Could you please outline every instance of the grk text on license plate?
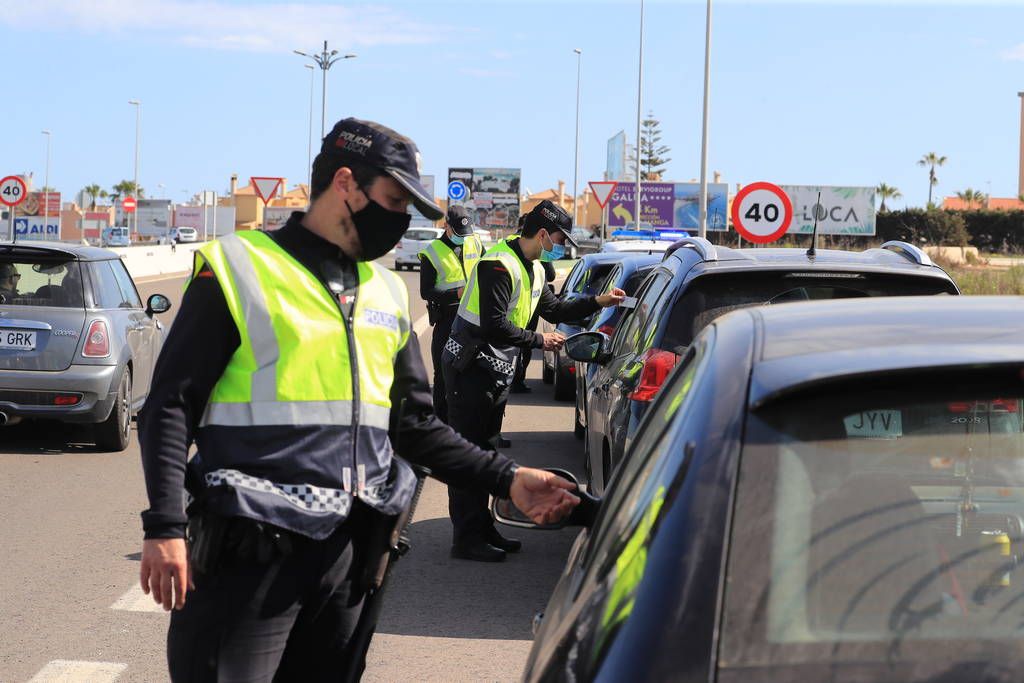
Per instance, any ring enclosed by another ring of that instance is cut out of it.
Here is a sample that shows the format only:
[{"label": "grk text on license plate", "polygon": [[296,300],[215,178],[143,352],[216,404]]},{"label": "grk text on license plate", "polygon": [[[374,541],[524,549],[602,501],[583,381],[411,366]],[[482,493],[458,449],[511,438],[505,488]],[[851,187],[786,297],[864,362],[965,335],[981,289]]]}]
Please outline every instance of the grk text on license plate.
[{"label": "grk text on license plate", "polygon": [[11,329],[0,329],[0,349],[34,350],[36,347],[36,332],[34,331]]},{"label": "grk text on license plate", "polygon": [[902,436],[902,416],[900,410],[871,410],[851,415],[844,418],[847,437],[852,438],[897,438]]}]

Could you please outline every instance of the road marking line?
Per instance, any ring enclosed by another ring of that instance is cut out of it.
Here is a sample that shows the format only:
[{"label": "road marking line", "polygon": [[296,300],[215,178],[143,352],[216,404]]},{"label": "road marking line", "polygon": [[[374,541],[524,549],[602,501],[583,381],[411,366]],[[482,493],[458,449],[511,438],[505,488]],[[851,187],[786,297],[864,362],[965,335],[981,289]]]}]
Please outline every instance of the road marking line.
[{"label": "road marking line", "polygon": [[418,336],[422,336],[426,331],[429,326],[429,318],[427,314],[425,314],[415,321],[413,328],[417,335]]},{"label": "road marking line", "polygon": [[138,612],[163,613],[165,612],[162,605],[154,602],[151,596],[145,594],[139,585],[135,585],[118,599],[109,609]]},{"label": "road marking line", "polygon": [[115,681],[123,671],[127,668],[127,664],[104,662],[98,662],[63,660],[54,660],[47,663],[28,683],[109,683]]}]

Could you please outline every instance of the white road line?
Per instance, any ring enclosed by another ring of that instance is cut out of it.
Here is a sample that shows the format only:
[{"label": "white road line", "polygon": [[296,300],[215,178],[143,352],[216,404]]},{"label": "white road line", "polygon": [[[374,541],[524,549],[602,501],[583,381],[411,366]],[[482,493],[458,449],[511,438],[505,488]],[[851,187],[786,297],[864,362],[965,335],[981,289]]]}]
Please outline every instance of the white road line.
[{"label": "white road line", "polygon": [[109,609],[138,612],[165,613],[162,605],[155,603],[151,596],[144,594],[140,586],[136,584],[115,602]]},{"label": "white road line", "polygon": [[53,660],[45,665],[28,683],[109,683],[115,681],[123,671],[127,668],[126,664],[106,662],[98,662],[63,660]]},{"label": "white road line", "polygon": [[423,335],[426,331],[429,326],[429,320],[428,315],[425,314],[415,321],[413,328],[416,333],[418,337]]}]

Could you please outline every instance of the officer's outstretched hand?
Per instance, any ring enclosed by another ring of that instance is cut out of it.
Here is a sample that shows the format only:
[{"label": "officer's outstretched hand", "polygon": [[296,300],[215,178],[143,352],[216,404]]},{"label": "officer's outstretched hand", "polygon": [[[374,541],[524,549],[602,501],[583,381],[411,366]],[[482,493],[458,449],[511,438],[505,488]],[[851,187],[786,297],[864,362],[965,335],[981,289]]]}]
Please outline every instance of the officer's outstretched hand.
[{"label": "officer's outstretched hand", "polygon": [[605,307],[615,306],[623,302],[626,296],[624,290],[617,288],[613,288],[610,292],[596,296],[596,301],[600,306]]},{"label": "officer's outstretched hand", "polygon": [[548,471],[532,468],[520,467],[516,472],[510,491],[510,497],[515,506],[537,524],[552,524],[566,517],[580,501],[579,497],[570,492],[576,488],[573,483]]},{"label": "officer's outstretched hand", "polygon": [[140,573],[140,581],[143,592],[152,595],[154,602],[161,604],[165,610],[182,609],[188,587],[193,588],[191,579],[185,540],[180,538],[144,540]]}]

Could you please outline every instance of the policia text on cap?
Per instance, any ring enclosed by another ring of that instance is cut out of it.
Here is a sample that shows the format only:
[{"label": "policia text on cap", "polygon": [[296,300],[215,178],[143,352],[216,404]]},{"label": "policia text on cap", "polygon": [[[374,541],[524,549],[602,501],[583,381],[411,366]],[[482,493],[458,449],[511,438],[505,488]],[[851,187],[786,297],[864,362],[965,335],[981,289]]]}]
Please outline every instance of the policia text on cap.
[{"label": "policia text on cap", "polygon": [[[150,396],[140,416],[140,441],[150,508],[143,513],[142,588],[172,613],[166,647],[172,681],[335,681],[343,670],[361,669],[363,655],[351,637],[366,599],[365,566],[377,560],[368,550],[376,531],[409,505],[417,481],[406,460],[426,466],[443,482],[511,497],[517,506],[539,522],[563,518],[578,502],[569,482],[537,469],[519,468],[503,455],[471,445],[435,417],[416,336],[410,329],[407,291],[398,277],[371,261],[393,248],[409,224],[408,202],[434,220],[443,215],[419,182],[416,147],[411,140],[375,123],[346,118],[332,129],[313,165],[309,213],[297,212],[275,233],[241,232],[208,244],[197,252],[193,275],[156,367]],[[194,499],[185,511],[182,504],[186,485]],[[193,440],[199,452],[186,461]]]},{"label": "policia text on cap", "polygon": [[[522,348],[531,347],[551,350],[560,348],[565,338],[559,332],[539,333],[527,329],[536,314],[553,323],[582,319],[602,306],[615,306],[623,300],[624,292],[618,288],[597,297],[586,296],[562,302],[548,289],[540,260],[557,260],[564,252],[566,242],[571,243],[571,217],[558,206],[545,199],[526,216],[521,234],[499,241],[478,262],[469,279],[443,355],[443,369],[448,402],[448,421],[459,433],[482,448],[493,448],[499,435],[509,391]],[[455,483],[449,486],[449,508],[453,526],[453,557],[481,561],[502,561],[506,552],[519,550],[519,542],[498,535],[487,508],[487,493],[479,488],[468,488]]]}]

